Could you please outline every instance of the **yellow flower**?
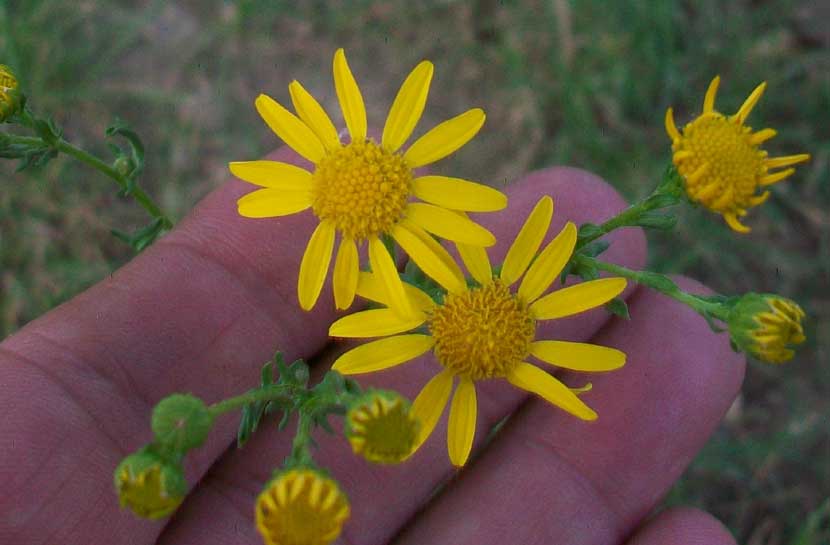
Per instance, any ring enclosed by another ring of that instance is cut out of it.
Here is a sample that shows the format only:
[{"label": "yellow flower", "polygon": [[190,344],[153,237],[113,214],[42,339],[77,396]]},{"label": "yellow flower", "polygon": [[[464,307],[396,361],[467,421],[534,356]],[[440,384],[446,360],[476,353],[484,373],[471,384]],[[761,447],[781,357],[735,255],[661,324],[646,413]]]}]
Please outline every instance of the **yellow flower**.
[{"label": "yellow flower", "polygon": [[259,496],[256,503],[255,512],[256,525],[263,538],[266,545],[326,545],[337,539],[344,523],[351,513],[348,500],[335,481],[315,470],[306,468],[296,468],[279,473]]},{"label": "yellow flower", "polygon": [[[261,94],[254,103],[262,118],[285,143],[314,164],[313,171],[284,163],[271,161],[231,162],[229,168],[238,178],[263,187],[238,199],[238,212],[245,217],[272,217],[293,214],[310,208],[319,220],[300,265],[297,295],[302,308],[308,310],[314,307],[328,272],[337,233],[341,234],[332,276],[336,308],[347,309],[353,301],[359,273],[358,246],[367,241],[370,267],[379,276],[395,309],[402,315],[411,313],[398,273],[381,237],[390,236],[427,272],[431,265],[450,258],[442,247],[431,244],[432,234],[452,241],[485,247],[495,243],[492,233],[455,211],[491,212],[506,207],[507,198],[499,191],[473,182],[441,176],[415,176],[414,169],[440,160],[463,146],[478,132],[486,117],[481,109],[472,109],[434,127],[402,152],[401,147],[411,134],[424,109],[434,66],[426,60],[417,65],[401,86],[388,115],[380,144],[367,137],[367,122],[362,95],[349,68],[342,48],[334,56],[333,68],[335,88],[351,140],[342,144],[336,128],[321,106],[296,80],[288,86],[297,116],[269,97]],[[410,202],[413,196],[425,202]]]},{"label": "yellow flower", "polygon": [[685,181],[686,191],[690,199],[723,216],[728,225],[737,232],[745,233],[751,231],[737,219],[746,215],[748,209],[766,201],[770,195],[768,189],[757,195],[758,190],[779,182],[795,172],[794,167],[774,172],[770,170],[794,165],[809,160],[810,154],[801,154],[771,158],[760,147],[762,143],[775,136],[776,131],[768,128],[755,132],[743,123],[765,90],[766,83],[761,83],[749,96],[735,114],[727,116],[713,109],[720,78],[714,77],[705,95],[702,114],[684,127],[682,133],[676,128],[671,107],[667,110],[665,118],[666,130],[672,141],[673,161],[678,171]]},{"label": "yellow flower", "polygon": [[750,293],[743,296],[737,304],[731,309],[727,320],[731,338],[737,347],[751,354],[762,361],[779,364],[791,360],[795,352],[790,346],[800,344],[806,340],[801,322],[806,315],[799,305],[793,301],[776,295]]},{"label": "yellow flower", "polygon": [[[477,409],[475,381],[503,377],[517,387],[538,395],[581,419],[592,420],[597,416],[573,391],[548,373],[526,361],[531,356],[559,367],[581,371],[606,371],[618,368],[625,363],[625,354],[618,350],[584,343],[535,339],[536,321],[565,317],[602,305],[618,295],[627,284],[623,278],[607,278],[582,283],[544,295],[570,259],[576,243],[577,229],[571,222],[537,255],[553,214],[553,201],[546,196],[536,205],[509,250],[498,278],[494,278],[487,253],[483,248],[459,245],[460,256],[478,285],[469,288],[460,269],[452,260],[444,261],[435,278],[448,291],[442,302],[436,303],[425,293],[411,285],[404,285],[408,296],[418,312],[410,317],[403,318],[384,308],[363,311],[341,318],[330,327],[330,335],[337,337],[373,337],[395,335],[359,346],[339,357],[332,368],[343,374],[365,373],[393,367],[432,350],[443,370],[427,383],[413,403],[413,412],[422,424],[416,448],[428,437],[442,414],[457,378],[458,382],[450,407],[448,437],[449,458],[454,465],[461,466],[466,462],[473,442]],[[361,273],[358,293],[368,299],[388,304],[377,275]],[[428,332],[396,335],[425,325]],[[516,291],[510,289],[524,275]]]},{"label": "yellow flower", "polygon": [[345,418],[346,428],[346,435],[355,453],[360,455],[370,462],[386,464],[394,464],[402,462],[411,455],[416,443],[419,427],[419,422],[412,413],[410,401],[394,391],[371,390],[362,396],[351,405]]},{"label": "yellow flower", "polygon": [[13,72],[8,66],[0,64],[0,122],[4,121],[17,108],[18,102],[18,98],[16,95],[18,87],[18,82]]},{"label": "yellow flower", "polygon": [[181,468],[167,463],[157,455],[145,450],[127,456],[114,471],[114,480],[121,507],[128,507],[136,514],[144,518],[155,519],[165,517],[173,513],[183,500],[187,490],[187,486]]}]

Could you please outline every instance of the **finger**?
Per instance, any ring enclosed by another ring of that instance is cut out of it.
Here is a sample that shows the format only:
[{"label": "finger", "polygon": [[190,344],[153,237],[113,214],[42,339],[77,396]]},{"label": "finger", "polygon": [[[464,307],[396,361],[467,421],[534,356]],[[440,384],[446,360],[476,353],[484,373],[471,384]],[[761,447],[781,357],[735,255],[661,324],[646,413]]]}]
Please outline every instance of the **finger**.
[{"label": "finger", "polygon": [[[484,455],[451,487],[401,539],[402,544],[423,543],[426,538],[443,543],[557,543],[606,545],[623,541],[676,480],[726,412],[740,386],[744,369],[742,357],[731,351],[727,337],[713,333],[703,319],[687,307],[654,292],[639,289],[629,301],[631,321],[614,320],[591,341],[620,349],[629,356],[624,368],[595,378],[593,390],[582,397],[600,414],[598,420],[587,424],[555,410],[538,400],[532,400],[510,420]],[[690,280],[678,281],[686,289],[702,290],[700,285]],[[564,380],[574,381],[576,377],[568,374]]]},{"label": "finger", "polygon": [[735,545],[735,541],[730,532],[724,527],[722,523],[709,514],[695,509],[685,508],[677,508],[662,512],[637,531],[631,539],[627,541],[625,545],[663,545],[669,543],[673,545]]},{"label": "finger", "polygon": [[[34,543],[49,535],[64,543],[93,543],[153,541],[161,524],[138,520],[130,512],[120,510],[110,486],[112,471],[123,456],[151,439],[148,425],[151,408],[161,397],[173,392],[191,392],[210,401],[245,390],[277,346],[291,358],[312,355],[327,342],[327,325],[334,317],[330,296],[324,298],[312,314],[299,311],[295,283],[301,255],[316,222],[310,212],[284,218],[253,220],[238,216],[235,201],[252,186],[234,180],[211,193],[180,226],[107,279],[6,339],[0,350],[0,412],[0,436],[4,442],[0,464],[0,485],[5,492],[0,499],[0,535],[3,542]],[[235,433],[233,421],[221,420],[207,445],[189,457],[188,476],[194,481],[230,443]],[[277,158],[296,162],[296,157],[282,150]]]},{"label": "finger", "polygon": [[[452,472],[447,455],[446,430],[440,426],[416,455],[403,466],[392,467],[374,466],[355,458],[342,437],[321,436],[317,460],[340,480],[352,500],[352,516],[344,531],[344,541],[353,544],[386,543],[426,500],[432,489]],[[246,532],[252,541],[256,537],[251,520],[255,498],[273,470],[287,454],[291,435],[268,426],[242,450],[231,452],[210,472],[162,536],[162,543],[189,544],[217,544],[235,532]],[[568,220],[578,222],[605,220],[626,205],[615,191],[597,177],[576,169],[556,168],[534,173],[507,189],[510,200],[509,211],[475,218],[497,235],[499,242],[490,255],[499,264],[527,215],[542,195],[549,193],[555,200],[554,222],[547,237],[552,238]],[[395,389],[412,398],[439,368],[431,355],[387,371],[357,377],[362,384]],[[503,381],[487,381],[479,390],[479,422],[478,443],[482,443],[487,428],[512,411],[526,396]],[[600,310],[538,326],[539,338],[586,340],[605,323],[608,314]],[[615,232],[608,259],[632,267],[642,266],[645,254],[645,243],[641,231],[632,229]],[[206,518],[205,513],[217,514]]]}]

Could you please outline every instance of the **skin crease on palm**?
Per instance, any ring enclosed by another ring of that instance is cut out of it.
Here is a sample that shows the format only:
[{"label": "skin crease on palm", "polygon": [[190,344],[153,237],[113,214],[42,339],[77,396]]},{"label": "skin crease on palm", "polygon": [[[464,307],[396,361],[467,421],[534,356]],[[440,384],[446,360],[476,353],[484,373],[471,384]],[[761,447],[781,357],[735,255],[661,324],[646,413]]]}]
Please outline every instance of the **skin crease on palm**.
[{"label": "skin crease on palm", "polygon": [[[176,229],[104,281],[23,328],[0,344],[0,519],[0,544],[261,544],[252,522],[254,498],[286,454],[293,434],[265,425],[243,450],[232,449],[239,414],[220,416],[207,443],[189,455],[185,466],[193,491],[170,520],[147,521],[119,508],[111,473],[123,456],[150,441],[149,417],[154,403],[173,392],[190,392],[210,402],[243,392],[256,382],[260,366],[279,348],[289,360],[300,357],[313,361],[317,379],[347,343],[329,343],[326,332],[335,317],[329,283],[312,313],[300,311],[296,298],[297,269],[315,220],[309,212],[282,218],[252,220],[237,216],[235,200],[253,187],[234,179],[208,195]],[[538,338],[589,341],[621,349],[629,355],[625,368],[605,374],[562,374],[571,386],[594,383],[583,399],[600,414],[596,422],[583,422],[498,380],[482,383],[474,457],[460,473],[452,469],[446,454],[446,415],[422,449],[403,466],[374,466],[353,456],[344,438],[319,434],[318,462],[332,472],[349,495],[353,509],[339,542],[355,545],[404,544],[624,544],[725,545],[735,542],[718,521],[691,508],[652,513],[656,505],[713,431],[740,388],[745,362],[730,350],[727,337],[713,334],[703,320],[685,307],[655,293],[629,286],[626,294],[633,320],[610,319],[602,309],[539,326]],[[566,168],[552,168],[530,174],[507,189],[511,204],[502,212],[476,216],[500,241],[489,253],[498,264],[527,214],[542,194],[550,194],[556,203],[549,241],[568,220],[601,222],[626,205],[608,184],[587,172]],[[412,398],[438,366],[424,357],[391,370],[355,377],[364,385],[392,387]],[[632,268],[643,267],[646,255],[645,238],[638,229],[613,232],[606,259]],[[512,412],[513,416],[489,445],[481,443],[488,428]],[[285,148],[270,158],[303,164]],[[686,290],[706,290],[693,280],[676,279]]]}]

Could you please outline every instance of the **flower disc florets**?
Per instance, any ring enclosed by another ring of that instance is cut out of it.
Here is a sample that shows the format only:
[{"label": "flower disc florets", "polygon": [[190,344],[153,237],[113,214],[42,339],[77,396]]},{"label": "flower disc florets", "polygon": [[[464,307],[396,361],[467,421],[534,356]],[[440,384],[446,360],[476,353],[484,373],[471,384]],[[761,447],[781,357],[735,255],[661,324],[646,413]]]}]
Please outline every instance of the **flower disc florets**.
[{"label": "flower disc florets", "polygon": [[528,355],[530,344],[534,339],[535,323],[525,304],[509,291],[508,287],[497,279],[492,283],[460,293],[451,293],[447,295],[442,305],[436,306],[429,320],[429,328],[435,341],[434,350],[439,362],[455,374],[468,377],[474,380],[505,376]]},{"label": "flower disc florets", "polygon": [[258,497],[255,510],[256,525],[267,545],[326,545],[338,538],[344,522],[349,518],[350,510],[348,499],[335,481],[315,470],[306,468],[296,468],[279,473]]},{"label": "flower disc florets", "polygon": [[362,240],[390,231],[393,225],[402,218],[411,191],[412,177],[411,170],[401,155],[388,152],[370,140],[362,142],[354,142],[332,152],[324,157],[317,165],[312,177],[312,205],[314,213],[322,220],[329,219],[348,238]]},{"label": "flower disc florets", "polygon": [[685,151],[692,155],[678,163],[678,171],[686,181],[686,188],[690,197],[712,211],[721,213],[752,207],[759,180],[767,171],[764,161],[768,154],[751,141],[751,128],[732,122],[725,116],[713,111],[697,118],[683,129],[683,136],[674,151]]}]

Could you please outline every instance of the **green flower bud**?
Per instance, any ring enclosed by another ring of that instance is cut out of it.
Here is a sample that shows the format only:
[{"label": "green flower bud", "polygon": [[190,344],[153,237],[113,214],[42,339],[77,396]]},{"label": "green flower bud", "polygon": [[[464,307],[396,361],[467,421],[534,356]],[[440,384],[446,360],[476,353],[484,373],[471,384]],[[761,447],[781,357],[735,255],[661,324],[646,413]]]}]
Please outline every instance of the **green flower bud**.
[{"label": "green flower bud", "polygon": [[164,399],[157,404],[153,412],[151,425],[157,441],[160,445],[172,449],[176,452],[181,453],[201,445],[206,438],[212,427],[213,418],[209,410],[202,400],[191,395],[183,394],[174,394]]},{"label": "green flower bud", "polygon": [[350,404],[345,420],[345,434],[355,453],[374,463],[395,464],[406,460],[414,451],[417,444],[420,423],[411,412],[411,404],[408,399],[393,391],[383,390],[369,390]]},{"label": "green flower bud", "polygon": [[128,176],[132,173],[135,168],[134,161],[130,157],[124,156],[119,156],[115,161],[113,165],[114,169],[122,176]]},{"label": "green flower bud", "polygon": [[12,70],[7,65],[0,65],[0,122],[4,122],[8,117],[17,111],[20,103],[20,97],[18,89],[18,82]]},{"label": "green flower bud", "polygon": [[803,343],[806,339],[801,322],[805,315],[804,311],[794,301],[772,294],[762,294],[750,293],[743,296],[730,310],[728,317],[728,328],[733,343],[740,349],[762,361],[779,364],[790,360],[794,355],[794,351],[790,346]]},{"label": "green flower bud", "polygon": [[114,473],[114,483],[122,507],[128,507],[138,516],[150,519],[157,519],[170,515],[181,503],[187,493],[187,485],[180,465],[167,462],[161,457],[145,448],[128,456],[119,464]]}]

